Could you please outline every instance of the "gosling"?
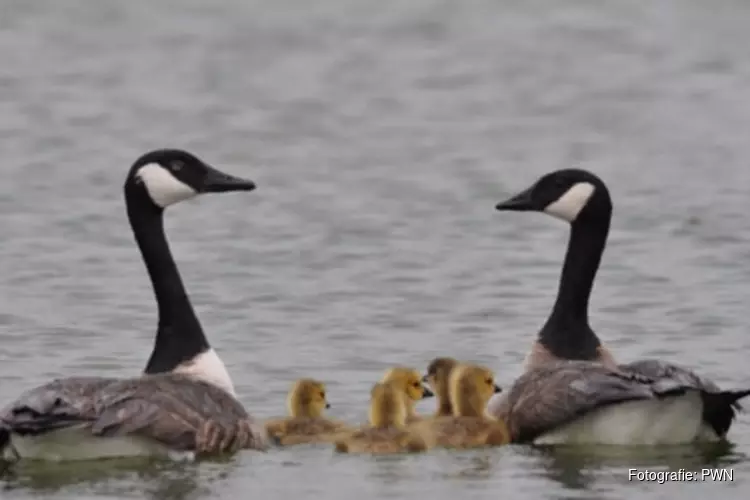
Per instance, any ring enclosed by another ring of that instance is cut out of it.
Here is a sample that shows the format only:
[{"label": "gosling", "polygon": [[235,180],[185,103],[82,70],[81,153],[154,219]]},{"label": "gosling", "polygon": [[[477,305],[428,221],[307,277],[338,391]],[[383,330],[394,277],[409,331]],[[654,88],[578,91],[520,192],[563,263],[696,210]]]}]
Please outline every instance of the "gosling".
[{"label": "gosling", "polygon": [[421,417],[417,415],[414,407],[417,401],[434,396],[434,395],[424,384],[420,373],[416,370],[406,367],[399,366],[391,368],[386,372],[381,380],[382,383],[393,383],[396,388],[406,395],[405,401],[407,414],[406,421],[408,423],[419,421]]},{"label": "gosling", "polygon": [[486,414],[485,408],[493,394],[500,392],[500,388],[495,384],[493,373],[485,367],[472,364],[458,364],[451,371],[449,379],[449,393],[453,416],[443,416],[413,424],[410,428],[424,438],[430,447],[435,446],[454,449],[463,449],[490,446],[499,446],[510,442],[510,437],[506,423],[494,419]]},{"label": "gosling", "polygon": [[437,409],[434,415],[436,417],[441,417],[452,416],[453,412],[449,392],[449,380],[450,374],[454,367],[460,363],[455,359],[450,357],[439,357],[432,360],[427,367],[427,373],[422,380],[429,384],[436,396],[437,402]]},{"label": "gosling", "polygon": [[395,383],[381,383],[374,384],[371,393],[371,399],[369,413],[369,420],[370,426],[362,428],[335,442],[335,451],[344,453],[392,454],[410,452],[419,452],[427,450],[427,444],[419,435],[406,430],[407,406],[406,397],[401,390]]},{"label": "gosling", "polygon": [[348,429],[345,424],[328,419],[323,414],[325,409],[329,409],[330,405],[327,400],[325,384],[317,380],[304,378],[299,380],[294,383],[288,395],[287,400],[288,417],[269,420],[264,425],[270,438],[282,446],[327,442],[334,441],[338,435]]}]

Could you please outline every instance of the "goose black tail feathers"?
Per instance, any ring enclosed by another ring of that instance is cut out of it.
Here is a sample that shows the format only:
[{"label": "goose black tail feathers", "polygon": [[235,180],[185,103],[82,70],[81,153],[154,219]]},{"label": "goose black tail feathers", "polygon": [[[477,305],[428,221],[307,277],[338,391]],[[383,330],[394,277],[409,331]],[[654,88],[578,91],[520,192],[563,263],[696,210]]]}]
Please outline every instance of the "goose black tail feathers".
[{"label": "goose black tail feathers", "polygon": [[721,438],[725,437],[736,415],[737,411],[742,411],[742,407],[738,401],[746,396],[750,395],[750,389],[743,390],[733,390],[717,392],[702,392],[703,408],[703,421],[709,425],[717,434]]},{"label": "goose black tail feathers", "polygon": [[10,449],[11,444],[10,440],[11,436],[10,430],[0,421],[0,479],[4,476],[6,472],[11,465],[11,461],[7,458],[9,447]]},{"label": "goose black tail feathers", "polygon": [[0,460],[2,460],[7,448],[11,446],[11,432],[9,428],[4,423],[0,421]]}]

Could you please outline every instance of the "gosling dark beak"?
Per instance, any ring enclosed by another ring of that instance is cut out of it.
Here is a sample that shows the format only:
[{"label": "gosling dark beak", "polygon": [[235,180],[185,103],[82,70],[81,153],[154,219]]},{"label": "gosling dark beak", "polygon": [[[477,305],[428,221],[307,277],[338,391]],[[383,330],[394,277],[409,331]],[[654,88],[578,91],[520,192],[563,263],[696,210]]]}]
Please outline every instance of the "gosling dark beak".
[{"label": "gosling dark beak", "polygon": [[498,385],[494,385],[494,393],[497,393],[495,394],[502,392],[502,390]]},{"label": "gosling dark beak", "polygon": [[224,173],[212,167],[205,165],[206,169],[206,173],[200,186],[198,191],[202,193],[215,193],[237,191],[252,191],[257,187],[253,181]]},{"label": "gosling dark beak", "polygon": [[326,403],[325,408],[326,409],[330,409],[331,406],[330,403]]},{"label": "gosling dark beak", "polygon": [[536,211],[540,209],[535,204],[532,195],[533,187],[523,191],[508,199],[497,204],[495,208],[500,211]]},{"label": "gosling dark beak", "polygon": [[422,399],[424,399],[429,398],[434,396],[434,393],[429,389],[425,387],[423,387],[423,394]]}]

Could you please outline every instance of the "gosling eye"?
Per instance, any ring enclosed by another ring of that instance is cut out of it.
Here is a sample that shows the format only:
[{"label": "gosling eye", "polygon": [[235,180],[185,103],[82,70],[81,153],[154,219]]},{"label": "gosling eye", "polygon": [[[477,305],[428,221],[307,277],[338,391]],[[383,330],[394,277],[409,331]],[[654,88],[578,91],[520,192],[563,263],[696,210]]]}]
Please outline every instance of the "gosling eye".
[{"label": "gosling eye", "polygon": [[494,383],[492,378],[487,378],[485,381],[487,385],[493,386],[494,384]]},{"label": "gosling eye", "polygon": [[417,389],[421,389],[422,387],[422,386],[421,382],[418,381],[413,383],[413,387]]},{"label": "gosling eye", "polygon": [[324,400],[325,400],[326,396],[325,392],[321,392],[320,395],[321,399]]}]

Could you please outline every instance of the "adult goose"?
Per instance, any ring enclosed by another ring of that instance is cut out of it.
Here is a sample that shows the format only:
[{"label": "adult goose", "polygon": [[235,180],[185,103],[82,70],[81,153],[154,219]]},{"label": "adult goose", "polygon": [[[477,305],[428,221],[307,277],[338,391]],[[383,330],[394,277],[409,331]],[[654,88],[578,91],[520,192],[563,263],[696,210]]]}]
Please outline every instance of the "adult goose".
[{"label": "adult goose", "polygon": [[124,189],[128,218],[150,278],[158,307],[158,325],[153,350],[143,376],[132,378],[75,377],[58,379],[28,391],[0,412],[0,450],[12,458],[55,460],[75,460],[130,456],[194,457],[198,454],[214,454],[244,448],[266,448],[266,437],[235,397],[232,381],[223,363],[210,346],[193,309],[166,240],[163,227],[163,212],[169,206],[200,194],[254,190],[254,182],[220,172],[186,151],[171,149],[149,151],[134,162],[126,178]]},{"label": "adult goose", "polygon": [[607,187],[599,177],[585,170],[565,169],[544,175],[529,188],[496,206],[500,211],[532,211],[543,212],[568,222],[571,230],[556,301],[525,362],[525,372],[510,389],[490,403],[489,412],[507,421],[516,440],[544,443],[674,444],[724,439],[739,407],[737,400],[750,394],[750,390],[721,390],[712,382],[702,378],[689,369],[659,360],[648,359],[619,365],[588,324],[588,304],[591,291],[608,235],[612,211],[612,202]]}]

